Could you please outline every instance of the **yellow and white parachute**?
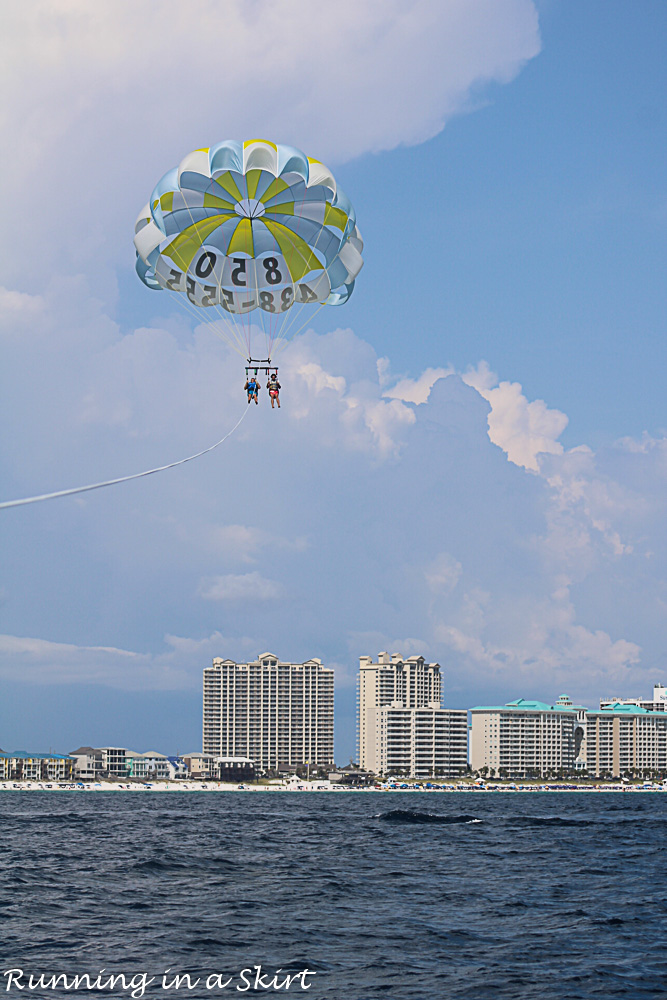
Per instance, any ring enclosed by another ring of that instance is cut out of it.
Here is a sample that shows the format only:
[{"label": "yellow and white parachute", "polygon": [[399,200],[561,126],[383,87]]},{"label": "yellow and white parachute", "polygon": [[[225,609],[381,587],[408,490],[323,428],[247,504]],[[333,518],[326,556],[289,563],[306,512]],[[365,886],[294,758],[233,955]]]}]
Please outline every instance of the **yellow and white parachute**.
[{"label": "yellow and white parachute", "polygon": [[348,300],[363,262],[363,244],[353,208],[326,166],[295,148],[261,140],[239,141],[227,140],[211,147],[193,151],[159,181],[135,225],[136,270],[148,288],[172,291],[201,318],[212,320],[217,330],[245,359],[272,358],[276,344],[293,335],[313,317],[310,311],[301,326],[295,319],[302,306],[340,305]]}]

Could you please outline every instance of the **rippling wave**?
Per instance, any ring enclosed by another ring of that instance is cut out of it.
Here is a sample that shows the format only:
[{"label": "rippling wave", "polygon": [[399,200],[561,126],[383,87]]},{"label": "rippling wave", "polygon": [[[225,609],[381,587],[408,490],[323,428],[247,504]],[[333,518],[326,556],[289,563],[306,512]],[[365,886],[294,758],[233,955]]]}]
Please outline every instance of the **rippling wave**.
[{"label": "rippling wave", "polygon": [[566,817],[564,816],[516,816],[507,818],[507,822],[511,824],[538,827],[581,827],[593,825],[595,821],[587,819]]},{"label": "rippling wave", "polygon": [[464,814],[458,815],[444,815],[435,813],[412,810],[395,809],[384,813],[378,814],[376,818],[389,823],[412,824],[438,824],[443,825],[460,824],[481,823],[479,819],[471,815]]}]

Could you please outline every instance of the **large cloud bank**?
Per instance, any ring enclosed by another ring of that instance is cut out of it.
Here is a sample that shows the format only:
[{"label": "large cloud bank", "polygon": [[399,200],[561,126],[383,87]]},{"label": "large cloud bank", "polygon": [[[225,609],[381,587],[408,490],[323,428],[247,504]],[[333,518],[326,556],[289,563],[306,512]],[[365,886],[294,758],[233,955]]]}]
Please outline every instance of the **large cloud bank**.
[{"label": "large cloud bank", "polygon": [[[17,233],[2,255],[3,276],[22,277],[30,265],[32,283],[46,265],[61,272],[116,262],[128,243],[128,224],[145,202],[153,182],[189,150],[224,139],[263,136],[294,144],[332,165],[363,154],[420,142],[438,133],[449,119],[477,103],[483,84],[508,82],[540,48],[537,15],[532,0],[448,0],[447,4],[416,0],[339,0],[329,9],[308,0],[284,0],[280,3],[202,0],[196,4],[167,0],[154,4],[76,0],[36,0],[28,4],[5,4],[0,15],[0,85],[5,97],[1,124],[5,154],[0,171],[0,183],[13,197],[4,199],[4,225]],[[13,196],[20,190],[39,199],[38,216],[23,237],[27,204]]]},{"label": "large cloud bank", "polygon": [[[585,445],[565,452],[558,439],[567,418],[543,402],[527,400],[518,384],[500,380],[482,364],[464,374],[434,369],[415,379],[392,375],[389,363],[349,329],[304,334],[284,353],[284,409],[254,408],[224,450],[161,477],[70,500],[5,513],[3,579],[5,636],[0,643],[0,676],[58,684],[78,681],[145,690],[196,688],[211,655],[244,657],[268,646],[287,659],[318,655],[338,665],[339,686],[353,683],[356,657],[382,647],[435,657],[446,667],[447,702],[460,704],[525,694],[553,697],[562,689],[589,703],[610,693],[647,692],[662,661],[666,574],[664,517],[667,444],[664,439],[624,440],[597,454]],[[92,304],[67,316],[68,351],[53,348],[54,322],[48,291],[44,298],[0,296],[0,327],[9,359],[2,417],[5,478],[13,495],[121,474],[190,452],[234,422],[245,403],[234,360],[207,329],[145,327],[124,335]]]},{"label": "large cloud bank", "polygon": [[[568,419],[551,401],[529,399],[513,372],[493,373],[479,357],[462,373],[433,365],[419,374],[396,373],[357,331],[333,329],[298,337],[283,357],[283,410],[255,407],[221,450],[171,472],[97,493],[3,513],[0,577],[0,684],[52,690],[64,708],[84,689],[118,705],[127,690],[145,715],[160,699],[174,698],[152,732],[170,750],[176,708],[199,691],[202,669],[215,654],[243,659],[269,647],[285,659],[318,656],[336,667],[344,741],[350,749],[357,656],[383,649],[428,655],[444,664],[447,703],[462,706],[521,695],[551,698],[563,690],[589,704],[602,695],[647,693],[665,663],[667,441],[659,436],[623,440],[610,448],[564,448],[560,438]],[[2,7],[0,82],[6,96],[2,119],[5,240],[0,255],[0,451],[4,499],[120,476],[182,457],[217,440],[245,407],[237,362],[205,326],[193,329],[177,316],[122,327],[113,316],[117,274],[128,276],[130,225],[153,180],[191,148],[232,135],[279,136],[332,163],[423,141],[482,101],[486,84],[508,82],[540,49],[536,10],[530,0],[367,0],[340,0],[330,10],[306,1],[149,4],[39,0]],[[53,743],[61,721],[45,712],[33,722],[36,742],[48,722]]]}]

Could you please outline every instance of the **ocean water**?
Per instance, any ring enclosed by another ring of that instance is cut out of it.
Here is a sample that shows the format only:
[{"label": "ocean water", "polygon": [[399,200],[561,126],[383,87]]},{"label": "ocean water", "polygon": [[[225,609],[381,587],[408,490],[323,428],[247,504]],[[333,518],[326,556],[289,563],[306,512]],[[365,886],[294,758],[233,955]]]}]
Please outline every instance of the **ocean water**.
[{"label": "ocean water", "polygon": [[[655,997],[667,994],[667,795],[662,794],[214,793],[15,793],[0,793],[0,972],[21,968],[24,974],[92,974],[125,974],[114,989],[68,991],[65,987],[18,990],[21,980],[0,979],[2,997],[131,996],[129,978],[145,973],[156,978],[142,994],[149,998],[266,995],[308,996],[314,1000],[529,1000],[576,1000]],[[306,968],[315,973],[279,991],[265,987],[278,968],[278,982]],[[166,986],[176,974],[190,974],[194,988],[163,989],[162,976],[168,968]],[[254,988],[255,965],[262,977]]]}]

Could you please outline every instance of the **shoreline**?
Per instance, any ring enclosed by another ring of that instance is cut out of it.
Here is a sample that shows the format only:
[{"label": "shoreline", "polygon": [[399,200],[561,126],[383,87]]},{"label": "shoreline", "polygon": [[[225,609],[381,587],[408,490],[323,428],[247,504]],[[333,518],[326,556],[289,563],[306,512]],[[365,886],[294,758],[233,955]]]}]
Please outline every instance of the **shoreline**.
[{"label": "shoreline", "polygon": [[650,786],[610,783],[587,785],[552,785],[548,784],[479,786],[471,783],[443,788],[388,788],[341,786],[326,784],[322,782],[263,785],[215,782],[173,781],[166,780],[150,782],[84,782],[8,781],[0,782],[0,792],[57,792],[96,793],[115,792],[177,794],[231,792],[274,793],[300,793],[393,794],[414,794],[419,793],[433,795],[451,794],[510,793],[526,794],[547,793],[551,794],[574,793],[644,793],[667,792],[667,786],[659,785]]}]

